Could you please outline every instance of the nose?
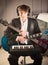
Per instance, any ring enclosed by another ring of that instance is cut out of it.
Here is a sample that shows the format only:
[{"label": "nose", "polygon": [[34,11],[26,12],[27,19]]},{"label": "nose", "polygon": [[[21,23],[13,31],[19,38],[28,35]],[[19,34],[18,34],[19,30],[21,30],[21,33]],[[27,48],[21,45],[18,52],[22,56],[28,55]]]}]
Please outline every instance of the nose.
[{"label": "nose", "polygon": [[21,16],[22,17],[26,16],[25,15],[22,11]]}]

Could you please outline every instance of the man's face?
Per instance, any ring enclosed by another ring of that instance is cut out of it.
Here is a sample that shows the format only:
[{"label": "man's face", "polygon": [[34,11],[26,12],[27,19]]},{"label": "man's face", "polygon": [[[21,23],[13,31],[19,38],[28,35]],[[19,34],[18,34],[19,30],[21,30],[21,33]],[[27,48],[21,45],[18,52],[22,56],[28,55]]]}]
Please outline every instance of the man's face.
[{"label": "man's face", "polygon": [[26,21],[28,14],[28,12],[27,11],[19,10],[19,14],[20,20],[21,18],[23,22]]}]

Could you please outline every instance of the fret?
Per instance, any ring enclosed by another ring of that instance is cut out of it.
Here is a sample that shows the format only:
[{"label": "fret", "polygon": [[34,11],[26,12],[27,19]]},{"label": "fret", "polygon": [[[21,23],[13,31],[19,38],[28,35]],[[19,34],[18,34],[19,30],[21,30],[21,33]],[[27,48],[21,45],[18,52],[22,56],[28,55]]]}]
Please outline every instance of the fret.
[{"label": "fret", "polygon": [[32,34],[30,37],[29,35],[29,38],[33,38]]},{"label": "fret", "polygon": [[42,33],[38,33],[41,35],[42,35]]},{"label": "fret", "polygon": [[37,38],[39,35],[40,34],[36,34]]},{"label": "fret", "polygon": [[33,35],[33,38],[36,37],[34,33]]}]

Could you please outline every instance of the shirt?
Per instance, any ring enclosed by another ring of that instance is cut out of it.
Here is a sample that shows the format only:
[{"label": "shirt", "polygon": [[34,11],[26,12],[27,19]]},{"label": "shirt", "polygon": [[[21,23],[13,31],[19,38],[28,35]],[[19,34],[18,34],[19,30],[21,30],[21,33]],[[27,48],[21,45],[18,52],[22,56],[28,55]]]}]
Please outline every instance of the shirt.
[{"label": "shirt", "polygon": [[[26,31],[27,32],[28,20],[27,18],[26,21],[23,22],[21,19],[21,31]],[[21,42],[27,44],[27,39],[23,42]]]},{"label": "shirt", "polygon": [[[28,35],[27,28],[28,24],[28,20],[27,18],[25,22],[24,22],[21,20],[20,19],[21,23],[21,31],[26,31],[27,32],[26,35]],[[20,42],[26,44],[27,44],[27,38],[24,42]],[[20,36],[17,36],[16,41],[18,41],[18,37]]]},{"label": "shirt", "polygon": [[[26,31],[27,32],[28,20],[27,18],[26,21],[22,22],[22,19],[21,22],[21,31]],[[23,42],[21,42],[27,44],[27,39]],[[27,34],[27,33],[26,32],[26,34]]]}]

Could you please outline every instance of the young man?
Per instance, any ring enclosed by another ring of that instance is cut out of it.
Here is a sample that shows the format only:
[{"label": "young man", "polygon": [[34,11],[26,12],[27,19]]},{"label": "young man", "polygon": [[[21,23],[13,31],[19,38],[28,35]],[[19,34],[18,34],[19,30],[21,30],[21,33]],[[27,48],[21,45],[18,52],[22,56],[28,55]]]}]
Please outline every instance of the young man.
[{"label": "young man", "polygon": [[[30,12],[30,9],[29,6],[26,5],[21,5],[17,7],[17,14],[18,14],[19,18],[16,18],[12,20],[12,23],[10,24],[21,31],[19,33],[18,32],[16,32],[15,31],[8,27],[5,33],[5,36],[11,40],[8,40],[8,43],[10,47],[11,45],[16,44],[17,42],[19,42],[19,44],[24,45],[24,44],[27,44],[28,45],[29,44],[29,45],[31,44],[34,45],[34,48],[31,50],[32,51],[31,54],[27,54],[27,56],[30,56],[34,61],[33,65],[41,65],[42,62],[42,56],[39,47],[37,45],[34,44],[34,42],[31,40],[30,41],[27,41],[25,37],[27,36],[33,35],[33,34],[40,33],[41,32],[38,26],[38,24],[37,21],[34,19],[33,18],[30,18],[28,16]],[[16,53],[10,53],[10,56],[9,56],[8,61],[9,61],[10,65],[18,65],[18,58],[19,58],[20,54],[17,56]],[[39,38],[39,37],[36,37],[36,38]],[[26,53],[24,55],[26,56]],[[15,34],[17,34],[15,35]],[[11,39],[10,38],[11,38]],[[22,55],[21,55],[22,56]]]}]

